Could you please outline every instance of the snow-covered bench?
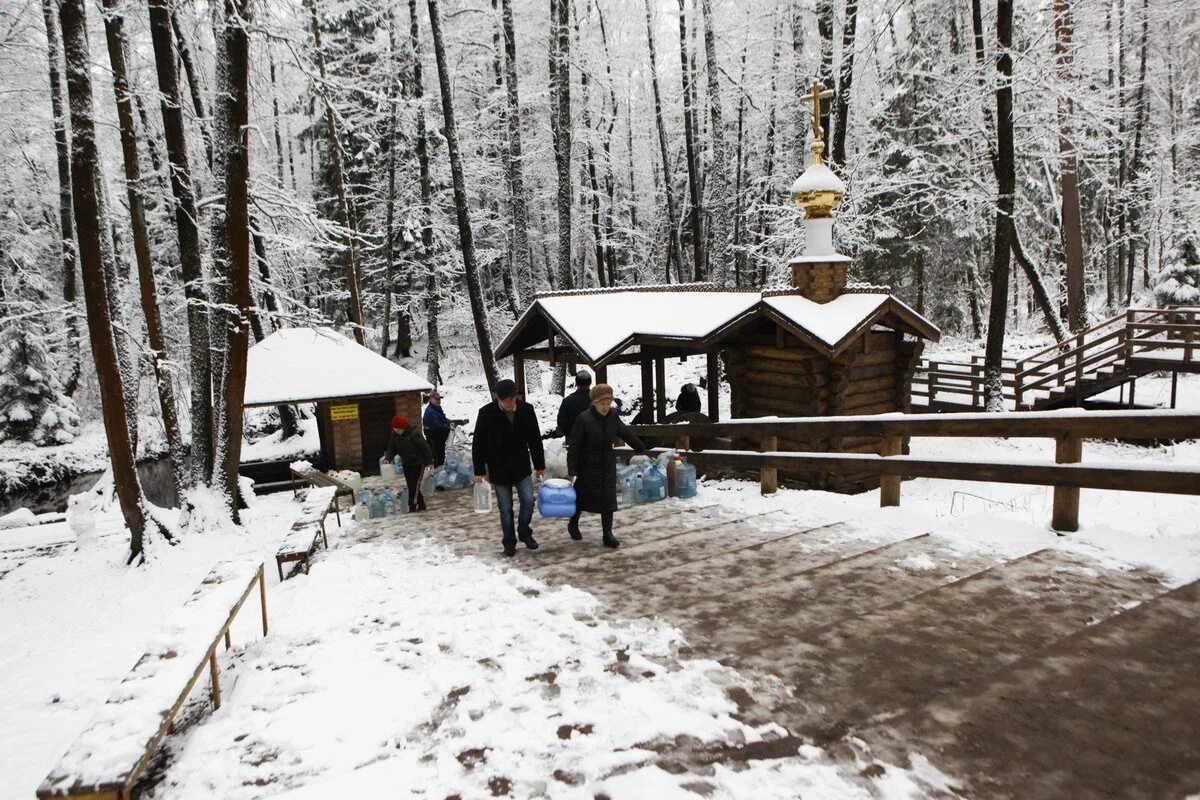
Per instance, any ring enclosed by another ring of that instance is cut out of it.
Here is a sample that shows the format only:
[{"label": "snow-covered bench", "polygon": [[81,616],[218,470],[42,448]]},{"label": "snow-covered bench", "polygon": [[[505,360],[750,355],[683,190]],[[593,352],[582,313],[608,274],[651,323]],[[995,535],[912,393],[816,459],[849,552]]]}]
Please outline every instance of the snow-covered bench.
[{"label": "snow-covered bench", "polygon": [[[296,482],[303,482],[315,487],[333,487],[337,490],[335,497],[349,496],[351,508],[354,503],[354,490],[350,485],[319,470],[304,462],[297,462],[305,465],[301,467],[296,464],[290,465],[290,470],[293,480],[293,488],[294,492],[299,488]],[[335,509],[340,510],[335,501]]]},{"label": "snow-covered bench", "polygon": [[257,584],[259,588],[263,635],[267,634],[267,613],[263,563],[223,562],[217,565],[164,627],[36,791],[38,798],[72,797],[111,800],[126,800],[165,736],[170,732],[174,719],[206,669],[210,672],[213,708],[219,708],[221,703],[216,651],[222,640],[230,647],[230,625]]},{"label": "snow-covered bench", "polygon": [[[310,559],[317,547],[318,540],[322,541],[328,550],[328,544],[325,527],[325,518],[332,504],[336,510],[337,487],[323,486],[307,490],[302,500],[303,505],[299,516],[277,550],[276,559],[280,580],[284,580],[283,564],[302,560],[307,573]],[[338,512],[338,523],[340,528],[340,512]]]}]

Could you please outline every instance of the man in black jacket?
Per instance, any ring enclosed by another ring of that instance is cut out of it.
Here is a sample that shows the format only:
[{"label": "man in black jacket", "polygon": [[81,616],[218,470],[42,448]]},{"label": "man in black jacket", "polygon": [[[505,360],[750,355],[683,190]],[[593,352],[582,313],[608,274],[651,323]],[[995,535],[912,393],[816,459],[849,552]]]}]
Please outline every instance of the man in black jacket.
[{"label": "man in black jacket", "polygon": [[589,394],[592,383],[592,376],[585,370],[580,370],[576,376],[576,390],[564,398],[557,415],[557,429],[568,442],[574,424],[577,417],[591,405]]},{"label": "man in black jacket", "polygon": [[[518,537],[530,550],[537,549],[530,525],[534,508],[532,472],[536,470],[539,479],[544,475],[545,461],[539,426],[533,407],[517,397],[516,386],[512,379],[498,381],[495,391],[496,400],[480,409],[474,429],[472,456],[476,483],[482,482],[486,474],[494,487],[500,514],[504,552],[506,556],[514,556]],[[514,529],[513,506],[513,490],[515,486],[520,500],[519,522]]]}]

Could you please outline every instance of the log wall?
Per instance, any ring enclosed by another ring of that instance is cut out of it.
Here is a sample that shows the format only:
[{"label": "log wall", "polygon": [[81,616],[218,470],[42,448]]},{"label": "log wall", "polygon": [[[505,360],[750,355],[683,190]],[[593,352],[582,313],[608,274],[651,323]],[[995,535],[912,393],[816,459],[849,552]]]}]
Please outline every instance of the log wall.
[{"label": "log wall", "polygon": [[[859,341],[833,360],[793,339],[783,346],[767,346],[760,337],[728,341],[724,355],[730,387],[733,418],[772,416],[822,416],[876,414],[911,410],[911,379],[924,343],[905,340],[900,332],[877,330],[864,334]],[[845,475],[801,473],[779,470],[782,485],[846,492],[862,491],[879,486],[878,474]],[[816,440],[779,439],[778,448],[783,451],[881,453],[881,439],[833,437]],[[755,443],[742,442],[749,449],[759,449]]]}]

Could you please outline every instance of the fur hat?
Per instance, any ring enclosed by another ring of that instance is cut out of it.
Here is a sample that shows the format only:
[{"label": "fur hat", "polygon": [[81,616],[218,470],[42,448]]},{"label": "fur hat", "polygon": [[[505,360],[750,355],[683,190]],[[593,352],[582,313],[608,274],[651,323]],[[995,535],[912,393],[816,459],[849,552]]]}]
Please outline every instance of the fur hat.
[{"label": "fur hat", "polygon": [[591,389],[589,394],[591,402],[595,403],[603,399],[614,399],[614,391],[610,385],[602,383],[595,386]]}]

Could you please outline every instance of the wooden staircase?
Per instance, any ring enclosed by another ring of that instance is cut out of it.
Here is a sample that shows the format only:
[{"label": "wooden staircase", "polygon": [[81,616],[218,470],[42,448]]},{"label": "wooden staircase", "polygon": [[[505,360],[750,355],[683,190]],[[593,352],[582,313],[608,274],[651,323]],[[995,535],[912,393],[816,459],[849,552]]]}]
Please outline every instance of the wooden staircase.
[{"label": "wooden staircase", "polygon": [[[1136,378],[1155,371],[1200,372],[1200,307],[1161,309],[1131,309],[1019,360],[1006,359],[1002,366],[1003,392],[1007,407],[1016,410],[1040,410],[1077,406],[1106,391],[1129,384],[1130,391],[1122,394],[1118,406],[1133,407]],[[984,407],[985,368],[982,357],[975,356],[969,362],[922,359],[913,382],[914,407],[934,411],[980,409]]]}]

